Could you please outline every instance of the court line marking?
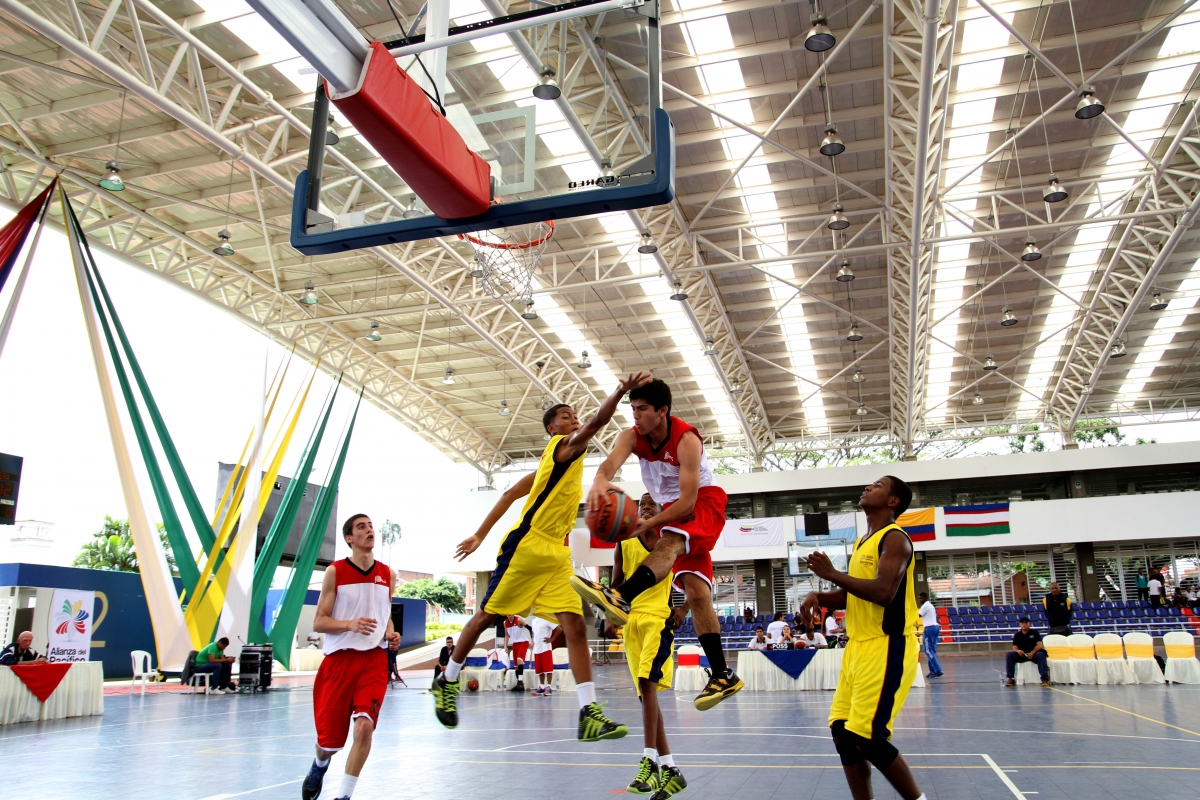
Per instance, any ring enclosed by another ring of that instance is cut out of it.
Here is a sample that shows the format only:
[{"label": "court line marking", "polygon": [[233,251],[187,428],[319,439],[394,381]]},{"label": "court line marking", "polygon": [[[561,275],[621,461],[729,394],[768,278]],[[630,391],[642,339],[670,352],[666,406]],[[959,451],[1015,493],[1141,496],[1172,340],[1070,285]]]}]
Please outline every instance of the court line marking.
[{"label": "court line marking", "polygon": [[1139,714],[1135,712],[1105,703],[1086,697],[1052,687],[1052,691],[1057,692],[1083,700],[1107,708],[1127,714],[1140,719],[1162,725],[1200,738],[1200,733],[1192,730]]},{"label": "court line marking", "polygon": [[980,757],[990,766],[993,771],[1018,800],[1024,800],[1024,795],[1016,786],[1004,771],[996,763],[987,753],[980,753]]},{"label": "court line marking", "polygon": [[238,793],[213,795],[201,800],[228,800],[231,798],[241,797],[247,795],[300,782],[305,779],[302,778],[292,780],[267,786],[260,787],[244,791]]}]

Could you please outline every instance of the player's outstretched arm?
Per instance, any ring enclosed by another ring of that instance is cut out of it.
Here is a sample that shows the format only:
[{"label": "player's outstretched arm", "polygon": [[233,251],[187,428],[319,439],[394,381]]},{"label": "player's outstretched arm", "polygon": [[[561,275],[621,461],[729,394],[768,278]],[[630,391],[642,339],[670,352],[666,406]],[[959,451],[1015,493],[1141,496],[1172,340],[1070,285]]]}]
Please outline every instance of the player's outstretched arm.
[{"label": "player's outstretched arm", "polygon": [[369,636],[375,630],[377,622],[374,618],[362,617],[350,620],[336,620],[331,617],[337,592],[336,585],[336,570],[331,565],[325,572],[316,610],[313,628],[315,632],[328,634],[333,633],[356,632]]},{"label": "player's outstretched arm", "polygon": [[455,558],[459,561],[463,560],[480,546],[494,525],[504,514],[515,501],[528,495],[531,490],[536,474],[531,472],[520,479],[511,487],[503,492],[497,502],[488,513],[476,533],[458,544],[455,553]]},{"label": "player's outstretched arm", "polygon": [[556,461],[562,462],[572,460],[586,449],[591,439],[605,427],[612,418],[621,399],[626,393],[650,382],[653,378],[650,373],[640,372],[630,373],[602,403],[596,413],[560,444],[555,454]]},{"label": "player's outstretched arm", "polygon": [[893,529],[887,533],[881,546],[876,578],[872,580],[851,577],[834,569],[828,556],[818,550],[808,557],[807,566],[817,576],[837,585],[847,592],[875,604],[886,606],[893,600],[905,575],[913,551],[909,538]]},{"label": "player's outstretched arm", "polygon": [[588,493],[586,503],[588,509],[597,509],[601,505],[601,501],[607,491],[616,488],[611,482],[617,471],[633,452],[636,439],[636,432],[632,428],[623,431],[619,434],[613,444],[608,457],[599,466],[592,486]]}]

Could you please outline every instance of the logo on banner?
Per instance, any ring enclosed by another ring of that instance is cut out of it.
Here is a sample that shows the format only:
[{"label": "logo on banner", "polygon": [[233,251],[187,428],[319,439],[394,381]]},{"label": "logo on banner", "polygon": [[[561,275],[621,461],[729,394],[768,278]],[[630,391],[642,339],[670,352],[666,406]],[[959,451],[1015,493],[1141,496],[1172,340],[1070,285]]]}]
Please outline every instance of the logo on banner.
[{"label": "logo on banner", "polygon": [[87,622],[90,617],[90,613],[82,609],[82,600],[77,600],[73,602],[64,601],[60,610],[54,615],[56,624],[55,633],[59,635],[65,635],[67,641],[77,641],[80,635],[86,633],[88,629]]},{"label": "logo on banner", "polygon": [[49,662],[80,662],[89,661],[95,599],[95,592],[57,589],[54,592],[52,622],[46,656]]}]

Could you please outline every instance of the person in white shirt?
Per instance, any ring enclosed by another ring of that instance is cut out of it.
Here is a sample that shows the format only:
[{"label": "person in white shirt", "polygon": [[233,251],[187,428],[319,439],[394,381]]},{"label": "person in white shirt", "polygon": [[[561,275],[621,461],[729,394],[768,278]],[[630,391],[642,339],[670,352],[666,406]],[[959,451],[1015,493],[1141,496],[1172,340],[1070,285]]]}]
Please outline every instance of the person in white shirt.
[{"label": "person in white shirt", "polygon": [[762,626],[758,626],[755,632],[756,638],[747,645],[747,649],[752,650],[766,650],[768,645]]},{"label": "person in white shirt", "polygon": [[839,636],[844,630],[840,627],[835,615],[831,610],[826,618],[824,625],[824,634],[828,644],[832,647],[839,641]]},{"label": "person in white shirt", "polygon": [[1164,583],[1161,574],[1157,571],[1151,573],[1148,585],[1148,589],[1150,602],[1153,607],[1158,607],[1163,605],[1163,591]]},{"label": "person in white shirt", "polygon": [[800,633],[794,637],[795,647],[799,649],[813,648],[814,649],[826,649],[828,645],[827,641],[821,633],[815,631],[813,627],[809,626]]},{"label": "person in white shirt", "polygon": [[923,641],[929,667],[927,678],[935,678],[943,675],[937,655],[937,646],[940,639],[940,627],[936,610],[930,601],[927,593],[923,592],[918,595],[919,606],[918,613],[923,625]]},{"label": "person in white shirt", "polygon": [[533,617],[532,621],[533,635],[533,650],[535,670],[537,677],[538,685],[535,691],[531,693],[535,696],[550,696],[552,691],[551,687],[554,668],[551,641],[555,624],[538,617]]},{"label": "person in white shirt", "polygon": [[775,612],[774,617],[772,622],[768,624],[766,631],[766,639],[768,644],[775,645],[782,643],[782,631],[786,624],[783,618],[784,614],[781,612]]},{"label": "person in white shirt", "polygon": [[505,619],[505,646],[511,655],[516,671],[517,683],[513,690],[524,691],[523,678],[523,671],[526,657],[529,651],[531,635],[524,619],[518,616],[514,615]]}]

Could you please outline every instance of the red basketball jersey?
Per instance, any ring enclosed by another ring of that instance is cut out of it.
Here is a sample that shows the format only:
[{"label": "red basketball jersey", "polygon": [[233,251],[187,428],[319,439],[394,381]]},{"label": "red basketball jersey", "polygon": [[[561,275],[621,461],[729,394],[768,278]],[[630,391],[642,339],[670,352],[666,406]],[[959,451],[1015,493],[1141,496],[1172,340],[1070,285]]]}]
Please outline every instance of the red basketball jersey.
[{"label": "red basketball jersey", "polygon": [[336,594],[331,618],[338,620],[348,620],[366,617],[377,620],[375,630],[369,635],[352,632],[325,635],[323,653],[328,654],[345,649],[368,650],[377,647],[387,647],[384,637],[391,614],[391,572],[388,566],[376,560],[371,569],[365,572],[346,558],[333,563],[330,568],[335,570],[336,580]]},{"label": "red basketball jersey", "polygon": [[[668,434],[664,442],[657,448],[653,448],[648,439],[634,428],[635,436],[634,454],[639,458],[642,482],[656,503],[663,505],[676,501],[680,498],[678,444],[685,435],[694,435],[703,442],[696,428],[674,416],[668,416]],[[713,474],[702,444],[699,487],[713,485]]]}]

